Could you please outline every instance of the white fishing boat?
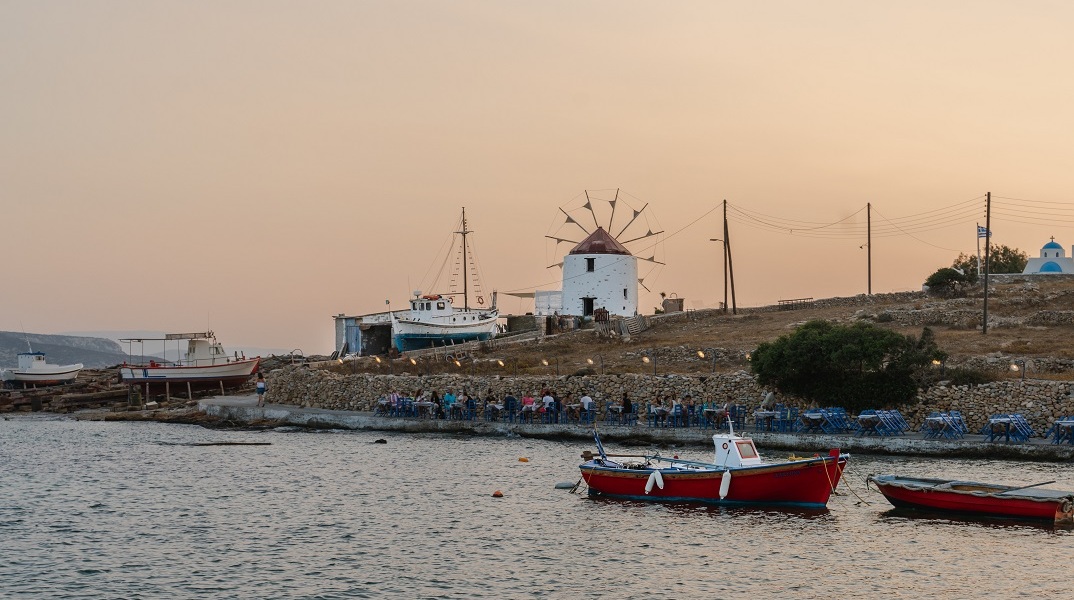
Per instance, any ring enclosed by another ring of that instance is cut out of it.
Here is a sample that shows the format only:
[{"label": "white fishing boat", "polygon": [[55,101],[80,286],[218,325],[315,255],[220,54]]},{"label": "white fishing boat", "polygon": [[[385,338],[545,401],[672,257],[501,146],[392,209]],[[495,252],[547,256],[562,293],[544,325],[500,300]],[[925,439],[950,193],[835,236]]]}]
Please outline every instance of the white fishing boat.
[{"label": "white fishing boat", "polygon": [[499,330],[495,291],[491,295],[491,303],[487,305],[477,282],[476,308],[470,306],[470,284],[471,262],[467,244],[467,236],[473,232],[468,229],[465,208],[462,209],[461,230],[454,232],[461,236],[461,259],[455,263],[456,270],[453,279],[461,277],[463,308],[457,308],[452,293],[423,294],[416,290],[410,302],[410,310],[399,314],[391,311],[392,337],[395,348],[401,352],[430,347],[448,345],[477,340],[484,341],[495,337]]},{"label": "white fishing boat", "polygon": [[401,352],[427,347],[453,344],[476,340],[484,341],[494,337],[498,332],[498,311],[495,306],[495,293],[493,293],[493,305],[487,309],[454,308],[451,297],[440,295],[422,295],[418,293],[411,301],[411,310],[403,316],[392,313],[392,333],[395,346]]},{"label": "white fishing boat", "polygon": [[215,337],[212,331],[207,332],[167,334],[162,338],[135,338],[120,340],[128,343],[165,342],[165,359],[167,355],[167,342],[174,341],[178,344],[186,341],[186,349],[177,361],[159,360],[134,360],[133,356],[120,369],[121,382],[133,385],[144,385],[162,386],[173,383],[196,384],[202,387],[237,387],[249,380],[259,365],[260,357],[248,358],[237,353],[229,355]]},{"label": "white fishing boat", "polygon": [[0,378],[4,381],[21,382],[25,385],[50,385],[66,383],[74,380],[83,367],[81,363],[66,365],[58,365],[47,363],[44,352],[30,352],[17,354],[18,367],[0,371]]}]

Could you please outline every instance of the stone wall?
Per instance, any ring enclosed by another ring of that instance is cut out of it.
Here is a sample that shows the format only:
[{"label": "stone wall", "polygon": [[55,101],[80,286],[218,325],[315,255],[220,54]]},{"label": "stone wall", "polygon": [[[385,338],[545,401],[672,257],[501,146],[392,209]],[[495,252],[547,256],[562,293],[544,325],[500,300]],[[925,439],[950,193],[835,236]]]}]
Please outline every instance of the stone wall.
[{"label": "stone wall", "polygon": [[[730,400],[753,409],[759,404],[764,392],[749,372],[741,371],[704,376],[671,375],[657,376],[633,374],[548,377],[465,376],[457,375],[395,376],[361,374],[345,375],[302,367],[286,367],[269,373],[269,402],[337,410],[372,411],[377,399],[395,390],[402,394],[412,395],[419,389],[445,391],[450,387],[484,399],[488,393],[499,399],[509,392],[518,396],[527,391],[535,393],[548,386],[561,396],[570,390],[577,399],[586,391],[598,402],[598,412],[603,412],[606,402],[619,400],[626,391],[632,401],[641,405],[665,395],[681,397],[689,393],[697,403],[724,403]],[[916,430],[931,411],[959,410],[973,433],[982,428],[992,414],[1018,412],[1024,414],[1038,434],[1046,431],[1058,417],[1074,415],[1074,382],[1026,379],[1004,381],[976,386],[933,386],[901,410]],[[798,399],[777,394],[777,402],[800,407],[807,405]]]}]

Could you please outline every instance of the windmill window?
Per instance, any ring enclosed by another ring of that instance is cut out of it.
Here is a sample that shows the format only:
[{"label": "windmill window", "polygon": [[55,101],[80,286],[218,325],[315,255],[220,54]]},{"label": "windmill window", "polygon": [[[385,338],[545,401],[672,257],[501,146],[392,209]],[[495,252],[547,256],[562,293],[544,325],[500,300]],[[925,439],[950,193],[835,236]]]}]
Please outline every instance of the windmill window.
[{"label": "windmill window", "polygon": [[623,295],[624,299],[627,299],[628,297],[628,292],[627,288],[624,288],[623,291]]},{"label": "windmill window", "polygon": [[587,272],[593,272],[595,269],[595,258],[586,258],[586,268]]}]

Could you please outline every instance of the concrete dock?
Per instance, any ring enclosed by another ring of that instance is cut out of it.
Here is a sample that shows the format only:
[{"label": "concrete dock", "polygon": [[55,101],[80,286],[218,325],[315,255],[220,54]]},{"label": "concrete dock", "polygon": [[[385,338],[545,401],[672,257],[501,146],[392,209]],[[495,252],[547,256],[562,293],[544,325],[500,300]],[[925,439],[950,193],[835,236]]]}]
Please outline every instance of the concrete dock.
[{"label": "concrete dock", "polygon": [[[434,433],[494,436],[516,435],[529,438],[592,441],[591,426],[575,424],[537,424],[476,420],[442,420],[375,416],[368,412],[330,410],[271,404],[261,408],[256,405],[256,395],[215,397],[199,401],[199,410],[210,416],[247,424],[271,422],[302,427],[414,433]],[[864,437],[853,434],[809,434],[757,432],[748,427],[741,434],[752,437],[760,448],[827,453],[831,447],[854,453],[926,456],[941,458],[980,458],[1025,460],[1047,462],[1066,462],[1074,459],[1074,445],[1053,445],[1044,438],[1034,438],[1025,443],[986,442],[982,435],[968,435],[958,440],[923,439],[922,434],[914,432],[903,436],[879,437]],[[694,446],[710,448],[713,431],[699,428],[650,428],[643,423],[633,426],[606,425],[598,421],[597,426],[603,441],[633,445]]]}]

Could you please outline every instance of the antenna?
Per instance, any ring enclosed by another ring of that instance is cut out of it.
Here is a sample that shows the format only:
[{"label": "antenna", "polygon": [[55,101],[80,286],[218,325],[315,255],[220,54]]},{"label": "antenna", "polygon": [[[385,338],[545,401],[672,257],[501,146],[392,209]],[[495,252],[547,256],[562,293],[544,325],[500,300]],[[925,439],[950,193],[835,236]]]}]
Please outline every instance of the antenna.
[{"label": "antenna", "polygon": [[30,352],[32,353],[33,351],[28,335],[26,332],[25,327],[22,321],[20,319],[20,326],[22,329],[24,334],[24,338],[28,346]]}]

